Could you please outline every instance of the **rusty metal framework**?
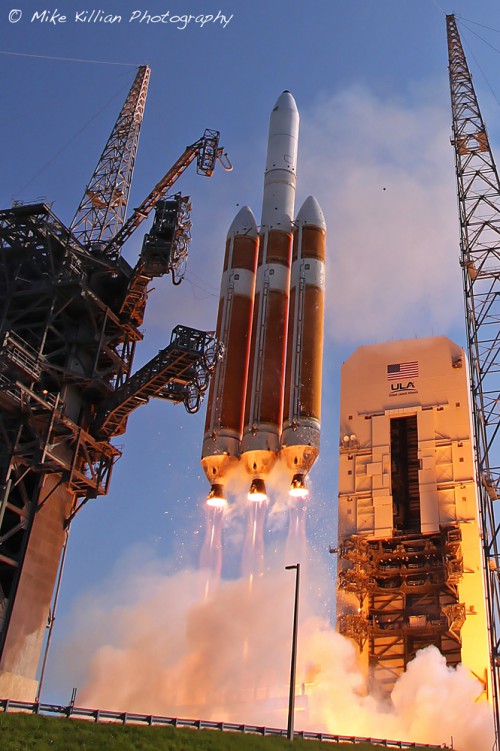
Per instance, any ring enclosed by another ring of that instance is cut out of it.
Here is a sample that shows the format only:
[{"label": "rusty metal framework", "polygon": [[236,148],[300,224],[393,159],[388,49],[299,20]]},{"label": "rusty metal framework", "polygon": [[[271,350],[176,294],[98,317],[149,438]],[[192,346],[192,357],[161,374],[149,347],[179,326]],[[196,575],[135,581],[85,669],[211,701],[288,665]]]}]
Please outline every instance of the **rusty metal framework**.
[{"label": "rusty metal framework", "polygon": [[500,465],[500,409],[500,260],[500,183],[484,122],[480,110],[454,16],[446,16],[453,129],[452,143],[455,157],[460,225],[460,261],[463,273],[467,343],[468,348],[476,455],[476,472],[479,499],[485,584],[486,588],[496,743],[497,749],[500,738],[499,696],[500,658],[500,564],[497,545],[499,528],[495,516],[494,503],[499,497]]},{"label": "rusty metal framework", "polygon": [[125,315],[133,269],[122,259],[113,265],[113,274],[81,246],[45,204],[39,204],[0,211],[0,494],[0,614],[4,627],[0,633],[4,638],[34,519],[55,493],[63,496],[64,516],[69,521],[86,500],[108,492],[112,467],[121,453],[109,440],[124,431],[129,412],[153,396],[185,403],[189,411],[196,411],[213,369],[215,341],[211,334],[179,326],[174,330],[170,345],[134,375],[130,374],[136,342],[143,338],[138,328],[143,316]]},{"label": "rusty metal framework", "polygon": [[368,641],[369,660],[378,688],[390,693],[396,681],[419,649],[430,644],[436,645],[451,666],[458,664],[461,658],[461,628],[465,620],[465,607],[458,599],[458,585],[463,575],[463,563],[461,547],[461,533],[457,524],[441,528],[440,534],[421,535],[411,534],[383,540],[371,539],[356,535],[348,538],[340,545],[339,554],[341,563],[338,582],[339,589],[355,594],[359,603],[358,612],[339,616],[338,623],[340,632],[354,640],[362,651]]},{"label": "rusty metal framework", "polygon": [[[9,669],[1,662],[5,653],[10,660],[12,649],[6,642],[26,557],[37,558],[50,538],[54,547],[40,576],[55,581],[58,560],[65,538],[65,526],[88,499],[107,493],[112,469],[121,452],[110,442],[113,437],[124,432],[129,413],[153,397],[184,403],[188,412],[197,412],[219,352],[212,334],[180,326],[175,328],[170,345],[133,376],[131,370],[147,299],[147,284],[155,277],[168,273],[184,261],[190,226],[187,199],[178,196],[160,202],[156,221],[147,237],[135,270],[120,256],[113,260],[85,249],[46,204],[18,206],[0,212],[0,671]],[[44,593],[48,608],[52,590]],[[22,625],[29,629],[26,614]]]},{"label": "rusty metal framework", "polygon": [[[141,331],[151,280],[169,273],[174,284],[179,284],[184,274],[191,228],[189,199],[178,194],[168,197],[167,192],[195,159],[199,175],[211,176],[218,160],[227,171],[232,168],[219,145],[219,131],[208,130],[185,151],[126,222],[125,218],[150,73],[148,66],[140,67],[70,228],[64,225],[46,204],[18,205],[0,212],[0,687],[32,694],[45,628],[51,628],[50,605],[70,522],[87,500],[107,493],[113,466],[121,453],[111,440],[124,432],[129,414],[152,397],[183,403],[189,412],[197,412],[220,351],[212,333],[176,326],[169,345],[134,375],[132,366],[137,343],[143,339]],[[134,269],[120,256],[123,245],[153,209],[156,213]]]},{"label": "rusty metal framework", "polygon": [[113,238],[122,227],[125,220],[136,155],[150,77],[150,70],[148,66],[140,66],[136,77],[105,147],[70,226],[73,236],[85,247],[89,249],[98,248]]}]

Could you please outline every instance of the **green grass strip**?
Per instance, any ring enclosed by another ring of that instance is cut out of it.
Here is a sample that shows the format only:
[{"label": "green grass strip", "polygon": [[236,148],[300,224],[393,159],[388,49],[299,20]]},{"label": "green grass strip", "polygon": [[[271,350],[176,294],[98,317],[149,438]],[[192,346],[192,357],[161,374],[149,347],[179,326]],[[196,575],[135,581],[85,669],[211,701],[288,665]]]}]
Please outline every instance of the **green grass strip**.
[{"label": "green grass strip", "polygon": [[[166,727],[146,727],[41,716],[17,713],[0,713],[0,751],[285,751],[291,747],[287,739],[274,736],[265,737],[235,732],[223,732],[211,730],[177,729]],[[295,737],[293,744],[294,751],[355,751],[380,751],[382,746],[364,742],[359,744],[310,741]],[[420,747],[415,747],[415,751],[425,751]]]}]

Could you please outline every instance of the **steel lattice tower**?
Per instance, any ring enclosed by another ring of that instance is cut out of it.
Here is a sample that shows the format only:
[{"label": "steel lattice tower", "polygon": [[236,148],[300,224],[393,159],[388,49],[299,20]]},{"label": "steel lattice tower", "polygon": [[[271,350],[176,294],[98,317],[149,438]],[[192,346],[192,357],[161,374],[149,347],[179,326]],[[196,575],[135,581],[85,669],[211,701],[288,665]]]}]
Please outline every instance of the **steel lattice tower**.
[{"label": "steel lattice tower", "polygon": [[[131,373],[136,344],[143,339],[142,325],[151,279],[175,272],[185,263],[189,241],[189,201],[178,194],[169,198],[165,193],[195,158],[199,173],[210,177],[221,154],[218,131],[208,131],[186,150],[125,224],[124,220],[150,68],[140,68],[70,230],[45,204],[18,205],[0,211],[0,695],[32,701],[39,695],[38,666],[46,629],[54,622],[53,592],[71,521],[87,500],[107,494],[113,465],[121,454],[111,439],[124,433],[130,413],[153,397],[184,404],[190,413],[197,410],[219,353],[212,333],[176,325],[168,345],[136,373]],[[134,269],[120,254],[121,247],[154,208],[155,215]]]},{"label": "steel lattice tower", "polygon": [[500,563],[498,555],[497,538],[500,529],[495,519],[494,502],[499,499],[500,461],[500,183],[484,122],[479,107],[454,16],[449,14],[446,18],[448,44],[450,85],[453,122],[453,143],[455,154],[460,224],[460,262],[462,267],[465,298],[466,328],[476,454],[476,466],[488,615],[496,744],[497,749],[500,736],[499,699],[500,653]]},{"label": "steel lattice tower", "polygon": [[150,76],[150,67],[141,65],[138,70],[136,77],[82,199],[70,227],[73,234],[84,246],[90,249],[100,243],[105,243],[115,236],[124,224],[133,174],[138,143]]}]

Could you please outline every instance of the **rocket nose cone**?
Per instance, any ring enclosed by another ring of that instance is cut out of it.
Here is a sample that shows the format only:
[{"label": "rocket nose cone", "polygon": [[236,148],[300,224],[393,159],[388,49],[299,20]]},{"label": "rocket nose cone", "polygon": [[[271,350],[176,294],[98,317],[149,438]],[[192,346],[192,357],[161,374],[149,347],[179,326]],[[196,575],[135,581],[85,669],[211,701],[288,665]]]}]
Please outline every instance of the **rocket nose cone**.
[{"label": "rocket nose cone", "polygon": [[229,228],[227,236],[228,238],[234,235],[245,235],[255,237],[258,235],[257,223],[253,213],[248,206],[243,206],[238,212]]},{"label": "rocket nose cone", "polygon": [[322,210],[318,202],[315,197],[309,196],[302,205],[296,217],[296,222],[299,223],[311,225],[326,229],[326,224]]},{"label": "rocket nose cone", "polygon": [[273,109],[273,112],[279,109],[283,110],[287,109],[298,113],[297,105],[293,96],[288,90],[284,90],[277,100],[275,105]]}]

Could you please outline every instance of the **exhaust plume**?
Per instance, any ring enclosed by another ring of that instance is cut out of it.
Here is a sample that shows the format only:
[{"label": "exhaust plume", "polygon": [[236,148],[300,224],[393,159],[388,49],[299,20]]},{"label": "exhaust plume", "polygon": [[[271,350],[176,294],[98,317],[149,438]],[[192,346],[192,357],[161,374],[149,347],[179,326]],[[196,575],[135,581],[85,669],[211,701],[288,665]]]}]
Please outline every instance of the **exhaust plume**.
[{"label": "exhaust plume", "polygon": [[[249,588],[247,580],[221,581],[206,594],[206,570],[170,573],[165,562],[151,561],[140,574],[136,570],[137,555],[131,563],[122,563],[103,591],[80,600],[74,608],[74,633],[71,641],[58,656],[67,675],[68,655],[79,649],[81,673],[69,677],[83,686],[77,699],[80,705],[132,712],[286,727],[289,665],[290,659],[294,579],[281,568],[282,560]],[[395,685],[389,704],[366,694],[364,677],[357,667],[357,648],[335,631],[324,615],[322,603],[331,599],[332,579],[317,561],[303,560],[298,651],[296,729],[407,740],[425,743],[450,743],[451,735],[459,751],[490,751],[493,736],[491,709],[487,703],[475,703],[482,687],[464,668],[448,669],[443,656],[433,646],[421,651]],[[316,594],[318,581],[323,582],[323,591]]]}]

